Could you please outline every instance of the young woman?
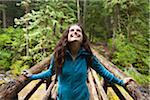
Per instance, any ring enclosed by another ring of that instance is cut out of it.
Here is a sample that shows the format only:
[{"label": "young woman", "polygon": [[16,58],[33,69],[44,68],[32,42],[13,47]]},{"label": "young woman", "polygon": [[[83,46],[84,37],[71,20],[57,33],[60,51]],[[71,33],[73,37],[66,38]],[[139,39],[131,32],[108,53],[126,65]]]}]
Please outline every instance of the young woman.
[{"label": "young woman", "polygon": [[130,80],[127,77],[125,80],[121,80],[116,77],[111,73],[103,67],[103,66],[93,54],[90,48],[88,39],[84,32],[82,28],[79,24],[75,24],[68,27],[68,28],[65,32],[60,40],[56,46],[54,50],[54,53],[52,57],[51,58],[50,65],[49,69],[41,73],[32,75],[33,74],[29,74],[29,72],[26,72],[26,76],[33,80],[38,79],[48,78],[55,74],[56,73],[57,74],[58,84],[58,94],[57,99],[60,100],[89,100],[89,93],[88,88],[86,83],[87,79],[87,74],[88,66],[89,66],[93,69],[100,75],[104,78],[108,80],[110,82],[116,83],[117,84],[123,86]]}]

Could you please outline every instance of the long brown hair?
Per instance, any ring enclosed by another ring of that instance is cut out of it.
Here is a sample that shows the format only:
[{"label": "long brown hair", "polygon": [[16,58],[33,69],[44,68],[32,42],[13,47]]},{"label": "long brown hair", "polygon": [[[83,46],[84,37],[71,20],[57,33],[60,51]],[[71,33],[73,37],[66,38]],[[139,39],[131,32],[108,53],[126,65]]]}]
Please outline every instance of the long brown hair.
[{"label": "long brown hair", "polygon": [[[69,29],[72,25],[67,28],[67,29],[63,34],[61,38],[56,46],[54,50],[54,63],[56,74],[61,74],[64,61],[65,61],[65,52],[68,48],[68,37]],[[78,24],[75,24],[73,25],[77,25],[81,28],[83,36],[83,40],[81,45],[90,55],[90,59],[92,55],[93,55],[90,47],[89,41],[85,33],[84,32],[84,31],[80,24],[76,23]],[[90,60],[87,62],[89,63],[92,61]]]}]

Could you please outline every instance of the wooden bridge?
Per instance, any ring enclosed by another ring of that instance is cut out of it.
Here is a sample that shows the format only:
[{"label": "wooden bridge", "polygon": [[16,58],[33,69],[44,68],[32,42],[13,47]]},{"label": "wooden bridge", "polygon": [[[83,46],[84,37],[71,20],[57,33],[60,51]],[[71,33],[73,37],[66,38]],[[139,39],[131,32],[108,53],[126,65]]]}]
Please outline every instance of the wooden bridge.
[{"label": "wooden bridge", "polygon": [[[110,100],[112,99],[108,97],[108,91],[113,94],[120,100],[149,100],[145,96],[144,97],[139,89],[139,85],[134,81],[129,82],[126,86],[127,87],[121,87],[117,85],[113,84],[113,85],[108,83],[106,80],[101,80],[94,70],[90,69],[89,68],[88,79],[87,83],[90,93],[90,100]],[[31,80],[29,80],[25,77],[22,75],[20,75],[17,79],[13,81],[3,85],[0,88],[0,100],[18,100],[18,95],[21,90],[24,89],[25,86],[31,82]],[[23,100],[27,100],[30,99],[30,98],[39,87],[41,84],[45,84],[46,86],[46,93],[42,95],[44,95],[42,100],[56,100],[57,92],[57,82],[55,82],[55,77],[54,75],[51,79],[43,80],[39,80],[39,82],[34,86],[32,90],[27,93],[28,94],[23,97]],[[105,67],[116,76],[120,78],[121,79],[125,79],[123,78],[127,77],[123,72],[110,62],[100,55],[93,49],[92,50],[93,52],[104,66]],[[35,74],[40,72],[49,67],[50,57],[47,57],[42,61],[29,69],[29,71]]]}]

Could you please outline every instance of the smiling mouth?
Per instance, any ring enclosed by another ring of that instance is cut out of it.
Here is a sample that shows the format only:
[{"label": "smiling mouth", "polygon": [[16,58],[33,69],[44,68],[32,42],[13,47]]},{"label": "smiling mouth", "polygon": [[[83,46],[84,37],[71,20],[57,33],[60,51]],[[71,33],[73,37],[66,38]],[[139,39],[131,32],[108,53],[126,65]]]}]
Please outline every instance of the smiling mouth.
[{"label": "smiling mouth", "polygon": [[81,37],[81,35],[76,36],[79,37]]},{"label": "smiling mouth", "polygon": [[[78,34],[78,36],[77,34],[75,38],[80,37],[82,36]],[[71,33],[71,37],[75,37],[72,35]]]}]

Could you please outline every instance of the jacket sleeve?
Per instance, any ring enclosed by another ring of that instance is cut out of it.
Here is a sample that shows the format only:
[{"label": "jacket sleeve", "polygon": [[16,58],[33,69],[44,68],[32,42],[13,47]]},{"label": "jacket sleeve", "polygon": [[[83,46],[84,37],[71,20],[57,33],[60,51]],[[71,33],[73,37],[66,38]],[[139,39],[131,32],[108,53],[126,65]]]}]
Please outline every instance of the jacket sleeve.
[{"label": "jacket sleeve", "polygon": [[54,55],[51,56],[51,57],[49,69],[38,74],[34,74],[29,77],[31,80],[41,79],[45,79],[51,77],[53,74],[54,76],[54,72],[55,73],[53,69],[54,65]]},{"label": "jacket sleeve", "polygon": [[92,60],[92,67],[91,65],[92,69],[93,69],[100,75],[105,79],[109,81],[111,83],[115,83],[119,85],[124,86],[124,84],[123,80],[121,80],[116,77],[103,66],[99,61],[96,56],[93,55]]}]

